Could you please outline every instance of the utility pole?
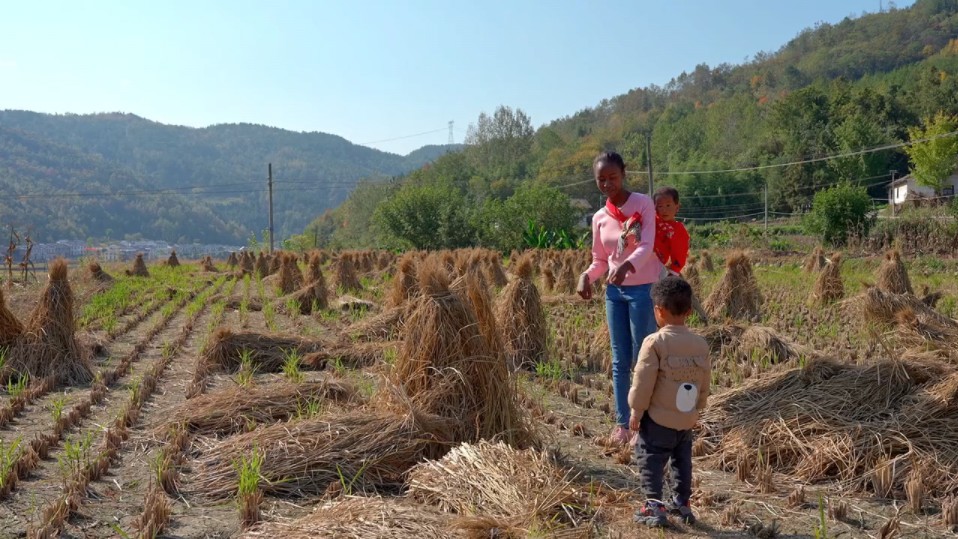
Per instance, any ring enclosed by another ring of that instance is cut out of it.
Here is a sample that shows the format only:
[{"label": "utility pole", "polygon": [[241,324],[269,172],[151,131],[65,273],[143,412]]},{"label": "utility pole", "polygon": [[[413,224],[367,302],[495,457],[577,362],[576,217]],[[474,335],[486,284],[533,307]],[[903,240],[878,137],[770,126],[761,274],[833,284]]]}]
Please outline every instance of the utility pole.
[{"label": "utility pole", "polygon": [[646,133],[646,149],[647,165],[649,185],[649,197],[653,196],[654,192],[653,167],[652,163],[651,144],[651,132]]},{"label": "utility pole", "polygon": [[898,170],[890,170],[891,178],[891,183],[888,190],[889,194],[889,202],[891,214],[893,218],[895,215],[895,192],[894,188],[895,176]]},{"label": "utility pole", "polygon": [[766,237],[768,234],[768,185],[766,181],[763,187],[764,203],[764,230]]},{"label": "utility pole", "polygon": [[269,203],[269,221],[268,225],[269,241],[269,253],[273,254],[273,239],[274,235],[273,216],[273,192],[272,190],[273,182],[271,162],[268,165],[268,181]]}]

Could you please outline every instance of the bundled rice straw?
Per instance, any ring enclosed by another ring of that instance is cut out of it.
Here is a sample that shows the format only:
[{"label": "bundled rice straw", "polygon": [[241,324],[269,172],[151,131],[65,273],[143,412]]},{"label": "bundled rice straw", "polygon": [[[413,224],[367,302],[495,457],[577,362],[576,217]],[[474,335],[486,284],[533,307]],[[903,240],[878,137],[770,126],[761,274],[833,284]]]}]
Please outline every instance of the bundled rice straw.
[{"label": "bundled rice straw", "polygon": [[325,276],[321,268],[322,263],[319,254],[310,257],[307,267],[307,272],[305,278],[305,283],[314,283],[318,281],[322,281],[324,287],[325,285]]},{"label": "bundled rice straw", "polygon": [[23,332],[23,325],[7,307],[4,295],[2,289],[0,289],[0,346],[7,346],[17,339]]},{"label": "bundled rice straw", "polygon": [[301,357],[309,353],[320,351],[327,346],[326,342],[284,335],[261,334],[250,332],[234,332],[221,326],[214,334],[203,351],[202,360],[207,366],[232,372],[240,366],[243,350],[248,351],[257,372],[279,372],[289,353],[295,352]]},{"label": "bundled rice straw", "polygon": [[878,288],[885,292],[896,294],[913,294],[914,292],[905,266],[901,259],[900,253],[896,248],[886,252],[885,259],[879,268],[876,275]]},{"label": "bundled rice straw", "polygon": [[426,261],[420,268],[420,287],[424,295],[419,298],[405,325],[404,340],[387,382],[394,388],[384,394],[383,404],[392,407],[408,400],[427,413],[454,420],[456,426],[449,433],[451,439],[458,442],[482,439],[502,439],[511,444],[522,446],[533,442],[517,406],[515,386],[505,361],[485,338],[475,311],[458,296],[449,292],[446,271],[433,261]]},{"label": "bundled rice straw", "polygon": [[179,267],[180,263],[176,254],[175,250],[172,250],[170,255],[169,256],[167,261],[167,265],[171,267]]},{"label": "bundled rice straw", "polygon": [[248,457],[255,449],[264,455],[260,485],[266,495],[291,496],[323,495],[330,483],[339,483],[342,477],[351,482],[353,491],[367,492],[380,487],[399,487],[404,484],[407,471],[431,453],[441,452],[437,447],[447,447],[452,427],[447,420],[409,409],[401,413],[376,409],[367,409],[329,418],[304,419],[272,425],[218,441],[210,441],[196,459],[183,492],[203,495],[213,499],[224,499],[236,494],[238,478],[234,465],[241,457]]},{"label": "bundled rice straw", "polygon": [[463,301],[471,305],[478,320],[480,331],[488,344],[493,357],[502,358],[504,350],[499,331],[497,330],[495,317],[492,308],[492,299],[480,269],[468,270],[464,276],[460,277],[450,285],[451,289],[460,296]]},{"label": "bundled rice straw", "polygon": [[508,282],[501,263],[501,258],[498,252],[489,251],[486,258],[485,273],[486,280],[494,287],[499,288],[504,287]]},{"label": "bundled rice straw", "polygon": [[763,300],[748,257],[744,252],[732,253],[726,263],[726,272],[722,279],[709,295],[704,304],[704,308],[712,318],[753,319],[759,315],[760,306]]},{"label": "bundled rice straw", "polygon": [[517,450],[503,443],[491,443],[483,441],[476,444],[463,444],[453,449],[438,461],[427,461],[418,465],[410,471],[408,496],[416,500],[465,517],[479,517],[470,527],[475,533],[477,524],[484,524],[486,537],[494,535],[493,529],[508,536],[525,537],[534,529],[563,522],[568,523],[570,515],[576,515],[588,503],[571,483],[570,472],[559,467],[550,456],[535,450]]},{"label": "bundled rice straw", "polygon": [[744,329],[739,337],[732,341],[737,343],[737,355],[744,360],[750,360],[757,355],[767,359],[769,363],[775,364],[795,360],[801,357],[810,357],[812,352],[799,345],[791,342],[780,336],[770,328],[759,326],[751,326]]},{"label": "bundled rice straw", "polygon": [[126,275],[130,276],[134,276],[149,277],[150,275],[144,260],[142,253],[137,253],[132,270],[125,270]]},{"label": "bundled rice straw", "polygon": [[282,252],[278,252],[273,254],[267,255],[267,259],[269,268],[269,274],[272,275],[277,274],[280,270],[282,264],[287,256],[287,253]]},{"label": "bundled rice straw", "polygon": [[728,349],[737,349],[741,337],[745,330],[744,326],[733,324],[729,324],[717,325],[713,324],[700,329],[694,330],[708,342],[710,350],[710,354],[716,357],[723,355]]},{"label": "bundled rice straw", "polygon": [[291,294],[297,290],[301,284],[302,279],[301,274],[297,279],[298,266],[297,268],[295,258],[285,253],[279,253],[276,258],[279,262],[279,270],[278,289],[281,295],[286,295]]},{"label": "bundled rice straw", "polygon": [[700,271],[697,265],[697,260],[694,256],[690,256],[685,267],[683,267],[682,276],[689,284],[692,287],[693,293],[696,297],[702,297],[702,285]]},{"label": "bundled rice straw", "polygon": [[568,260],[560,266],[560,270],[558,272],[558,278],[556,284],[557,291],[562,294],[576,294],[577,281],[578,277],[572,262]]},{"label": "bundled rice straw", "polygon": [[190,432],[210,436],[220,436],[244,431],[249,424],[271,424],[294,417],[311,402],[321,402],[330,401],[349,404],[361,404],[362,399],[355,387],[341,380],[328,375],[320,380],[296,384],[283,381],[249,387],[233,386],[193,398],[164,415],[167,422],[184,425]]},{"label": "bundled rice straw", "polygon": [[270,522],[257,525],[240,537],[247,539],[267,538],[302,539],[311,539],[322,536],[349,539],[439,539],[468,537],[463,532],[450,527],[454,517],[428,506],[416,505],[402,499],[377,497],[348,497],[316,508],[310,515],[291,522]]},{"label": "bundled rice straw", "polygon": [[711,273],[715,271],[714,264],[711,255],[706,249],[701,252],[701,256],[699,260],[699,268],[701,272]]},{"label": "bundled rice straw", "polygon": [[280,307],[286,309],[286,299],[290,298],[296,301],[299,306],[299,314],[306,315],[310,314],[316,311],[328,309],[329,303],[329,294],[326,288],[324,279],[320,279],[319,281],[315,281],[290,295],[277,301]]},{"label": "bundled rice straw", "polygon": [[817,279],[810,298],[813,303],[820,305],[825,305],[844,298],[844,287],[841,275],[841,253],[834,253],[823,268]]},{"label": "bundled rice straw", "polygon": [[804,270],[809,273],[821,271],[825,267],[827,262],[825,258],[823,250],[820,246],[816,246],[812,253],[807,257],[803,266]]},{"label": "bundled rice straw", "polygon": [[393,279],[389,294],[386,300],[386,307],[398,307],[404,304],[408,300],[416,296],[418,289],[416,273],[416,261],[414,257],[411,253],[407,253],[399,259],[398,270]]},{"label": "bundled rice straw", "polygon": [[236,252],[232,251],[231,251],[229,256],[227,260],[227,265],[232,268],[233,267],[237,266],[239,263],[237,259]]},{"label": "bundled rice straw", "polygon": [[106,273],[98,262],[93,261],[88,264],[88,271],[92,279],[99,282],[106,283],[110,283],[114,281],[114,278],[110,275]]},{"label": "bundled rice straw", "polygon": [[349,253],[341,253],[335,263],[335,267],[336,285],[341,288],[343,292],[357,292],[362,290],[362,286],[356,272],[351,254]]},{"label": "bundled rice straw", "polygon": [[263,252],[260,252],[255,262],[255,272],[256,276],[260,278],[264,278],[270,275],[269,266],[269,262]]},{"label": "bundled rice straw", "polygon": [[528,367],[542,360],[546,354],[546,341],[547,331],[545,317],[539,292],[532,281],[532,264],[528,257],[523,257],[516,265],[515,270],[518,278],[509,284],[503,289],[497,306],[496,317],[501,328],[507,357],[513,368]]},{"label": "bundled rice straw", "polygon": [[958,419],[958,374],[952,366],[938,362],[894,361],[884,360],[865,366],[842,364],[827,359],[813,359],[805,367],[747,381],[744,385],[715,396],[702,417],[704,434],[710,445],[716,448],[709,460],[727,470],[754,467],[760,457],[764,464],[803,481],[837,480],[840,486],[851,491],[875,490],[879,480],[886,483],[881,494],[903,491],[911,470],[918,466],[932,469],[924,475],[929,492],[947,493],[958,487],[958,430],[951,428]]},{"label": "bundled rice straw", "polygon": [[55,377],[58,382],[72,385],[89,382],[93,377],[92,368],[88,351],[78,344],[75,333],[75,322],[73,312],[73,293],[67,277],[67,262],[59,257],[51,263],[49,269],[49,280],[37,305],[24,326],[22,334],[11,348],[10,367],[19,372],[28,372],[34,378]]},{"label": "bundled rice straw", "polygon": [[599,368],[604,373],[611,375],[611,343],[609,331],[607,324],[602,324],[594,333],[589,345],[591,363]]},{"label": "bundled rice straw", "polygon": [[405,307],[390,307],[372,316],[362,319],[346,328],[343,332],[353,338],[369,341],[386,340],[391,340],[398,337],[400,329],[404,322],[407,313]]},{"label": "bundled rice straw", "polygon": [[327,368],[332,361],[350,369],[361,369],[385,363],[387,350],[396,351],[396,343],[388,341],[375,341],[370,342],[342,343],[325,348],[323,350],[306,354],[302,359],[303,365],[317,370]]},{"label": "bundled rice straw", "polygon": [[947,327],[956,327],[956,322],[924,304],[921,300],[910,294],[901,294],[887,293],[876,287],[869,287],[861,294],[842,303],[863,318],[888,324],[894,324],[897,320],[900,313],[907,310],[913,312],[919,321],[925,324],[936,325]]},{"label": "bundled rice straw", "polygon": [[207,255],[202,259],[201,264],[201,270],[205,272],[216,272],[218,271],[214,264],[211,256]]}]

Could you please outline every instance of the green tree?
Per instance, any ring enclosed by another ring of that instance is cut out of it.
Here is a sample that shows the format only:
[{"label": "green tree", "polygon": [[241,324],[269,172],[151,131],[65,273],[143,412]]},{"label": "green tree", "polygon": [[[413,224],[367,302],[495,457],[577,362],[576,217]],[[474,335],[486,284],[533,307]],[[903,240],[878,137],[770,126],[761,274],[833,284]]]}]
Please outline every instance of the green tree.
[{"label": "green tree", "polygon": [[534,183],[523,184],[512,196],[503,201],[487,200],[474,216],[473,223],[478,232],[480,241],[484,245],[504,251],[523,247],[523,232],[531,221],[534,225],[556,233],[563,231],[571,235],[579,216],[578,211],[572,207],[570,198],[556,188]]},{"label": "green tree", "polygon": [[848,182],[817,192],[814,197],[812,209],[806,224],[810,232],[820,235],[825,243],[836,246],[844,244],[851,235],[866,235],[873,223],[873,219],[870,215],[872,207],[871,200],[865,188],[852,186]]},{"label": "green tree", "polygon": [[934,188],[937,194],[940,190],[944,180],[954,173],[958,167],[958,136],[953,134],[958,128],[958,117],[949,115],[939,112],[932,118],[926,119],[924,128],[920,127],[908,128],[910,140],[925,140],[925,142],[919,142],[904,148],[912,163],[911,173],[919,184]]},{"label": "green tree", "polygon": [[397,240],[402,246],[427,250],[466,247],[474,241],[475,233],[469,222],[467,201],[463,195],[450,185],[431,184],[419,186],[406,185],[397,192],[395,196],[383,201],[375,211],[374,219],[386,234]]},{"label": "green tree", "polygon": [[472,145],[471,152],[476,158],[480,166],[487,168],[495,177],[525,175],[525,166],[528,161],[533,142],[534,133],[529,116],[520,109],[513,109],[507,106],[499,106],[492,116],[481,113],[476,123],[469,126],[465,140],[466,144]]}]

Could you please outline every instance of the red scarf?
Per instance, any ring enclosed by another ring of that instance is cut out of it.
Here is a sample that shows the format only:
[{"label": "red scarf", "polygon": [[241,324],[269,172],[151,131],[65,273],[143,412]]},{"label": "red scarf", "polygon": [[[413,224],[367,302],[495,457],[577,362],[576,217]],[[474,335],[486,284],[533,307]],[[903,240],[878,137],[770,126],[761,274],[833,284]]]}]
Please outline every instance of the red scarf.
[{"label": "red scarf", "polygon": [[[625,223],[629,218],[622,212],[620,208],[613,204],[610,198],[607,198],[605,207],[609,214],[616,219],[619,223]],[[640,216],[636,211],[632,217],[640,220]]]},{"label": "red scarf", "polygon": [[620,256],[624,251],[627,239],[630,236],[635,237],[637,231],[641,229],[642,221],[640,213],[636,212],[630,217],[626,217],[624,213],[616,206],[612,202],[610,198],[607,198],[606,207],[606,211],[622,225],[623,229],[620,238],[617,243],[616,255]]}]

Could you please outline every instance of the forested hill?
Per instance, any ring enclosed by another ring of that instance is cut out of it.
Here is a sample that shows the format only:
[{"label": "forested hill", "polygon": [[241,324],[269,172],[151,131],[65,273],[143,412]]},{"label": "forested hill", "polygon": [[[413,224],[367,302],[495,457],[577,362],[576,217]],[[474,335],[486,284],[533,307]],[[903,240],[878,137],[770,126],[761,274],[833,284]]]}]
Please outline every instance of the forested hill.
[{"label": "forested hill", "polygon": [[[36,199],[28,206],[19,206],[17,221],[38,231],[38,238],[51,239],[67,231],[101,239],[109,231],[113,239],[139,233],[147,237],[177,241],[222,241],[244,242],[250,233],[260,234],[267,226],[267,163],[273,163],[274,185],[274,221],[278,238],[303,228],[314,215],[343,201],[360,178],[394,176],[411,171],[457,147],[428,146],[405,157],[353,144],[339,136],[320,133],[300,133],[252,124],[225,124],[200,129],[160,124],[131,114],[53,115],[9,110],[0,112],[4,148],[0,152],[0,181],[20,191],[40,192],[41,184],[52,192],[91,191],[90,185],[102,186],[104,191],[128,192],[127,185],[137,184],[166,192],[153,196],[118,195],[107,200],[76,196],[69,202],[71,226],[59,226],[40,220],[60,204]],[[141,208],[161,224],[173,222],[174,226],[158,226],[121,219],[105,227],[96,215],[104,206]],[[192,219],[180,223],[180,207],[201,212],[209,222]],[[37,182],[39,163],[45,163],[51,175],[43,184]],[[30,145],[13,141],[17,139],[33,141]]]},{"label": "forested hill", "polygon": [[[911,166],[902,148],[861,154],[861,150],[908,142],[912,137],[908,130],[925,126],[937,114],[958,115],[958,0],[917,0],[913,6],[848,18],[834,25],[823,23],[801,32],[775,52],[758,52],[752,60],[739,65],[698,66],[690,73],[680,73],[668,85],[637,88],[534,130],[521,110],[506,106],[480,118],[471,128],[470,147],[409,175],[404,182],[364,187],[358,198],[316,219],[304,233],[315,243],[335,245],[380,244],[450,246],[479,243],[510,249],[520,242],[527,218],[546,228],[566,228],[570,225],[539,209],[560,206],[562,200],[585,199],[594,205],[597,195],[591,179],[591,161],[598,151],[612,149],[621,152],[630,168],[630,187],[647,190],[647,137],[651,137],[651,157],[657,185],[674,185],[682,194],[682,216],[692,221],[748,217],[764,210],[763,190],[767,187],[770,208],[775,216],[807,209],[816,190],[845,181],[868,188],[874,198],[884,197],[891,170],[906,174]],[[428,204],[443,222],[418,219],[413,209]],[[360,207],[368,210],[370,201],[379,201],[371,221],[352,218]],[[444,206],[440,200],[453,200],[462,210]],[[520,220],[514,216],[517,207],[525,212]],[[849,155],[839,159],[819,159],[838,155]]]}]

